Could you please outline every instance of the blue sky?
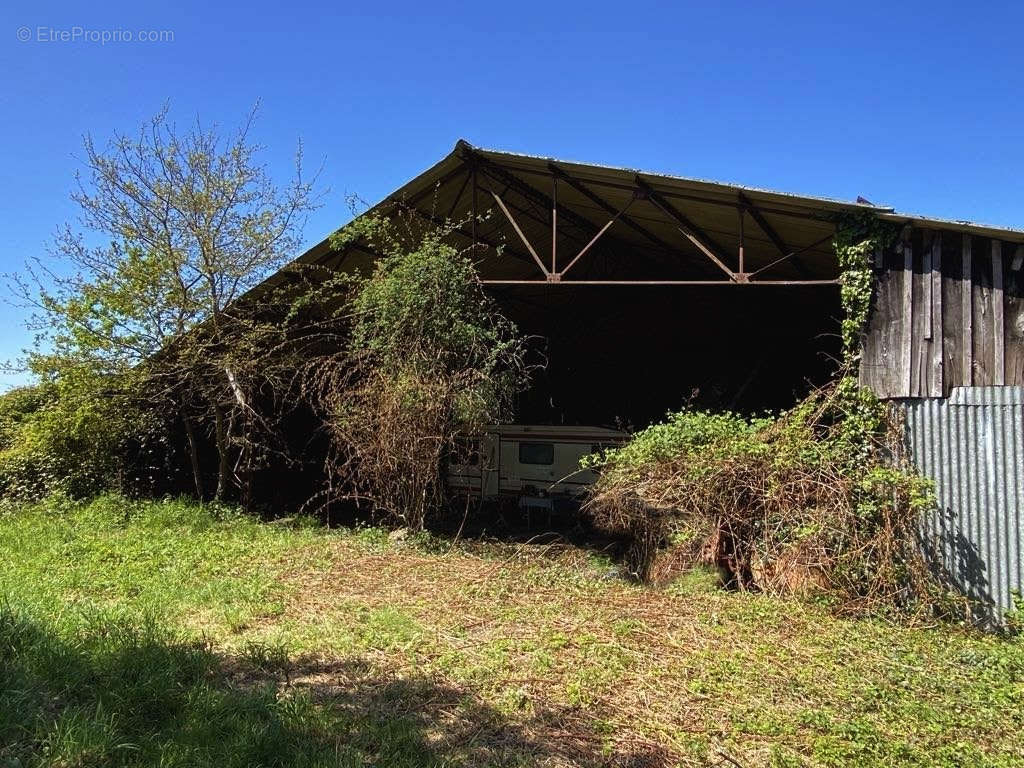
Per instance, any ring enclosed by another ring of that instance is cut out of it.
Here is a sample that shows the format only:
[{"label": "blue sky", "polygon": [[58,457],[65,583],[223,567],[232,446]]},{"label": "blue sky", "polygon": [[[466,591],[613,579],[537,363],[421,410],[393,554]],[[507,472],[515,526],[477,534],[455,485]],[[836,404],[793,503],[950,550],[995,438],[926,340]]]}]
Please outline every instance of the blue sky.
[{"label": "blue sky", "polygon": [[[642,2],[390,3],[32,3],[8,0],[0,11],[0,222],[0,272],[10,272],[44,250],[56,226],[76,215],[68,199],[84,132],[103,140],[115,130],[132,130],[168,100],[179,123],[195,117],[233,127],[258,99],[263,104],[255,135],[267,148],[266,161],[284,182],[298,138],[303,140],[309,165],[324,163],[323,181],[332,191],[306,229],[307,243],[316,242],[347,218],[342,197],[352,192],[374,202],[442,157],[460,136],[483,146],[730,181],[794,192],[853,199],[858,195],[911,212],[1024,227],[1024,58],[1019,47],[1024,8],[1020,3],[646,3]],[[14,356],[29,340],[19,308],[0,306],[0,360]],[[103,30],[170,31],[173,42],[99,42]]]}]

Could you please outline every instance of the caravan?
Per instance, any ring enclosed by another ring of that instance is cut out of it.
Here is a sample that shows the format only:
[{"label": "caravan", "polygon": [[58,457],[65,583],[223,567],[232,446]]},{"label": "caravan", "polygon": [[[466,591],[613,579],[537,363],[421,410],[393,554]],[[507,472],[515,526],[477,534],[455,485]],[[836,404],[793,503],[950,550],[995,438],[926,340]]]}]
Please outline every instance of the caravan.
[{"label": "caravan", "polygon": [[454,493],[484,500],[496,500],[502,497],[511,498],[580,499],[597,477],[593,471],[580,468],[580,460],[583,456],[622,444],[629,436],[625,432],[600,427],[525,425],[488,426],[480,438],[463,440],[449,465],[448,486]]}]

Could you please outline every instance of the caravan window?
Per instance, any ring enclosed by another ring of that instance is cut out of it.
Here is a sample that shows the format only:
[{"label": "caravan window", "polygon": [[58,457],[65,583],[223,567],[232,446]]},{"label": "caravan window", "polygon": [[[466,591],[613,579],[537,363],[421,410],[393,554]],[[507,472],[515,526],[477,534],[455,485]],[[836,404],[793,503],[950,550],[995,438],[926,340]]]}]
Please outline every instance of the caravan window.
[{"label": "caravan window", "polygon": [[554,463],[554,445],[549,443],[519,442],[519,464],[550,465]]}]

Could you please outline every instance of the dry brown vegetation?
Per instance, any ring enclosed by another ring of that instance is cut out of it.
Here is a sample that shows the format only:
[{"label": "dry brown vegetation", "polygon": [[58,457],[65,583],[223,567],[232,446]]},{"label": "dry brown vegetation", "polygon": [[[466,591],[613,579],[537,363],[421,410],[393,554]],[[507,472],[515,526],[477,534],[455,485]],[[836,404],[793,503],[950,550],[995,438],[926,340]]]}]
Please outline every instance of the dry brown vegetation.
[{"label": "dry brown vegetation", "polygon": [[511,417],[513,397],[528,385],[529,372],[525,362],[526,342],[482,288],[470,250],[459,250],[445,243],[448,230],[425,229],[413,215],[399,212],[394,219],[360,218],[335,235],[339,246],[354,239],[366,240],[380,256],[370,277],[354,279],[348,308],[352,325],[343,348],[309,360],[304,367],[303,397],[315,407],[331,447],[324,466],[328,486],[317,500],[353,500],[380,520],[418,530],[445,507],[446,489],[443,480],[447,461],[461,438],[479,434],[487,423],[500,423]]},{"label": "dry brown vegetation", "polygon": [[694,566],[717,567],[732,586],[785,596],[827,596],[840,611],[857,614],[884,612],[915,616],[946,612],[963,603],[946,590],[929,567],[928,542],[921,542],[920,515],[931,503],[928,483],[917,475],[903,451],[902,425],[892,410],[847,378],[813,394],[780,417],[748,419],[735,414],[683,411],[635,436],[631,443],[607,455],[589,507],[599,525],[630,538],[630,565],[639,580],[661,583]]}]

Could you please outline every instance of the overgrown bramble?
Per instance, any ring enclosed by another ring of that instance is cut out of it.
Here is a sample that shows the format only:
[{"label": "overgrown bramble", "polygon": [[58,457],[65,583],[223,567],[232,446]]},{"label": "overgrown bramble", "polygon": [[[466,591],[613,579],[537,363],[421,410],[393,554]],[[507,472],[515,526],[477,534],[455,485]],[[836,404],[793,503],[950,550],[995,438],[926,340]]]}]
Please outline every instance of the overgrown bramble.
[{"label": "overgrown bramble", "polygon": [[510,416],[512,399],[528,382],[524,339],[483,290],[470,255],[447,244],[444,229],[423,229],[401,216],[394,220],[363,217],[338,234],[337,246],[355,237],[365,238],[381,254],[370,277],[354,281],[350,305],[352,318],[349,342],[343,351],[313,360],[307,367],[305,393],[319,409],[333,447],[326,468],[338,496],[368,505],[380,518],[418,530],[446,501],[442,470],[460,435],[477,435],[487,423],[499,423]]},{"label": "overgrown bramble", "polygon": [[602,470],[589,507],[600,526],[631,537],[630,566],[638,578],[661,581],[679,571],[705,562],[719,566],[737,587],[787,594],[812,592],[829,596],[846,610],[907,612],[937,605],[944,598],[917,543],[919,511],[930,502],[929,485],[910,469],[900,451],[897,427],[885,405],[844,377],[836,386],[817,392],[780,416],[748,419],[736,414],[686,411],[670,414],[666,422],[638,433],[628,445],[587,461]]}]

